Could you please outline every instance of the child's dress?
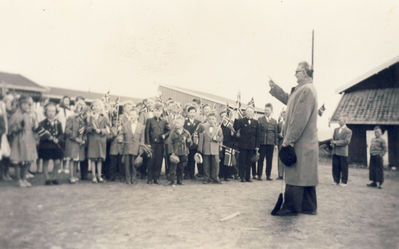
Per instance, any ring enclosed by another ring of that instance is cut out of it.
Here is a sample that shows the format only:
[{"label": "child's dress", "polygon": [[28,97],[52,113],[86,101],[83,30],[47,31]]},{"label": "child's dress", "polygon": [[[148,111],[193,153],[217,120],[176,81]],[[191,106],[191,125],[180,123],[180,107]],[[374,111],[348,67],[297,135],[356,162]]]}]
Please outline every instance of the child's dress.
[{"label": "child's dress", "polygon": [[11,136],[11,152],[10,159],[13,163],[32,162],[36,160],[38,156],[36,148],[37,142],[33,130],[35,121],[33,116],[29,113],[23,113],[20,109],[11,116],[9,123],[9,127],[8,131]]},{"label": "child's dress", "polygon": [[[100,114],[100,115],[90,117],[88,127],[89,127],[88,134],[88,159],[95,160],[101,159],[101,160],[105,161],[106,157],[106,144],[107,136],[110,131],[110,125],[108,119],[104,115]],[[95,129],[100,129],[100,134],[96,133]]]}]

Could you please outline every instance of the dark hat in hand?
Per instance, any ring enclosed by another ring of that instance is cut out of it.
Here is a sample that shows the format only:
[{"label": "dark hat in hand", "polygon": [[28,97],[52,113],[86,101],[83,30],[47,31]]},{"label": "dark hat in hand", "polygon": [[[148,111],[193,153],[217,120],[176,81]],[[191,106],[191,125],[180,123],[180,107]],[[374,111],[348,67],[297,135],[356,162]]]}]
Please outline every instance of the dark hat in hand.
[{"label": "dark hat in hand", "polygon": [[289,166],[287,167],[294,165],[297,161],[297,159],[294,147],[290,146],[285,146],[287,147],[282,147],[279,152],[279,156],[280,160],[285,164],[283,165]]}]

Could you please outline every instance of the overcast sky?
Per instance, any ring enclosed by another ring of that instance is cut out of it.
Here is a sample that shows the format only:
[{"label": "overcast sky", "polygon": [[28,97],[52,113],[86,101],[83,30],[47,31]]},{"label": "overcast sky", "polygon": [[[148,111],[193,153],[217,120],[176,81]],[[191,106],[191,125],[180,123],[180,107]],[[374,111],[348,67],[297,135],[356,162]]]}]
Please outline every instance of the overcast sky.
[{"label": "overcast sky", "polygon": [[240,89],[244,103],[254,97],[256,105],[261,107],[268,102],[274,102],[277,116],[282,107],[268,93],[268,75],[288,91],[295,83],[294,72],[299,61],[311,59],[311,30],[315,29],[315,85],[318,91],[320,104],[325,103],[328,109],[322,119],[326,122],[341,97],[334,91],[354,78],[399,54],[399,0],[320,1],[234,0],[125,0],[121,1],[97,0],[38,0],[34,1],[0,0],[0,71],[19,73],[43,85],[104,92],[108,90],[112,93],[136,97],[147,97],[155,95],[158,84],[169,84],[213,93],[234,99]]}]

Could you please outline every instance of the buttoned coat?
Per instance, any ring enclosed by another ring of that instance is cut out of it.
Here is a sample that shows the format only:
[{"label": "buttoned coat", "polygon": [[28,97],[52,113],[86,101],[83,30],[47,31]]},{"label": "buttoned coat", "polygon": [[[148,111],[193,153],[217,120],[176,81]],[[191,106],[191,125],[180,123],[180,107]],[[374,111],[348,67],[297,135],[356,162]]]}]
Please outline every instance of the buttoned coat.
[{"label": "buttoned coat", "polygon": [[159,144],[164,142],[164,138],[162,138],[162,134],[166,138],[170,130],[170,129],[169,125],[167,121],[162,119],[153,117],[154,118],[151,118],[146,121],[145,134],[145,143],[148,144]]},{"label": "buttoned coat", "polygon": [[139,122],[136,123],[136,127],[134,133],[133,132],[131,127],[132,125],[132,121],[127,121],[129,122],[125,122],[122,126],[122,130],[124,147],[123,152],[124,155],[138,155],[140,146],[144,144],[145,132],[145,128],[143,124]]},{"label": "buttoned coat", "polygon": [[65,146],[64,157],[74,160],[84,161],[86,157],[85,152],[85,145],[81,145],[79,140],[86,141],[87,139],[85,131],[86,122],[78,115],[75,114],[67,119],[66,124],[65,131],[65,135],[66,139]]},{"label": "buttoned coat", "polygon": [[204,155],[219,155],[219,147],[221,144],[223,140],[223,133],[221,128],[219,127],[213,127],[213,131],[212,132],[210,131],[211,127],[210,125],[206,123],[201,128],[201,133],[199,133],[198,152],[202,153]]},{"label": "buttoned coat", "polygon": [[[108,119],[105,115],[101,114],[96,117],[91,116],[89,119],[87,132],[88,148],[87,157],[90,159],[99,159],[106,160],[106,144],[107,136],[110,131],[110,123]],[[100,130],[99,134],[95,132],[95,128]]]},{"label": "buttoned coat", "polygon": [[258,118],[258,126],[259,124],[258,132],[257,137],[258,135],[258,140],[257,138],[258,143],[257,148],[261,145],[277,145],[278,143],[278,126],[277,121],[273,118],[270,117],[268,122],[265,116],[261,116],[263,117]]},{"label": "buttoned coat", "polygon": [[337,128],[334,130],[333,139],[335,141],[335,145],[333,147],[332,155],[344,156],[348,156],[348,146],[351,140],[352,135],[352,131],[348,128],[346,126],[344,127],[343,127],[341,132],[339,132],[339,128]]},{"label": "buttoned coat", "polygon": [[294,92],[289,97],[287,107],[287,118],[285,123],[283,132],[285,134],[283,142],[285,144],[294,144],[294,148],[297,156],[297,163],[289,167],[285,167],[286,177],[286,183],[290,185],[301,186],[314,186],[318,184],[318,159],[319,154],[318,149],[317,122],[318,109],[317,106],[317,93],[312,83],[307,83],[297,86]]},{"label": "buttoned coat", "polygon": [[237,139],[237,143],[239,148],[243,149],[247,149],[251,150],[256,148],[259,143],[257,140],[258,136],[257,137],[259,127],[258,126],[258,121],[254,119],[243,118],[241,119],[237,119],[234,121],[234,125],[233,125],[235,130],[240,133],[240,135]]}]

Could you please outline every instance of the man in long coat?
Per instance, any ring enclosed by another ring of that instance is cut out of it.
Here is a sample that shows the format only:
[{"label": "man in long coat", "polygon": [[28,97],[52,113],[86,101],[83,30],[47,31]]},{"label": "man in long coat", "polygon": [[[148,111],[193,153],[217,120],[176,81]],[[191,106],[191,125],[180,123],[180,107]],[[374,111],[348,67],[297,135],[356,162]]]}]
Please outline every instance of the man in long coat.
[{"label": "man in long coat", "polygon": [[[285,135],[283,140],[282,147],[289,146],[293,146],[297,157],[297,162],[293,165],[289,167],[285,167],[286,181],[285,197],[282,209],[276,214],[280,216],[295,215],[299,213],[312,214],[316,214],[317,207],[316,186],[318,183],[318,147],[317,124],[317,94],[312,82],[312,72],[307,62],[300,62],[295,73],[298,85],[288,97],[287,108],[287,117],[283,129]],[[272,89],[274,84],[272,81],[270,84]],[[285,94],[283,98],[289,95]]]}]

